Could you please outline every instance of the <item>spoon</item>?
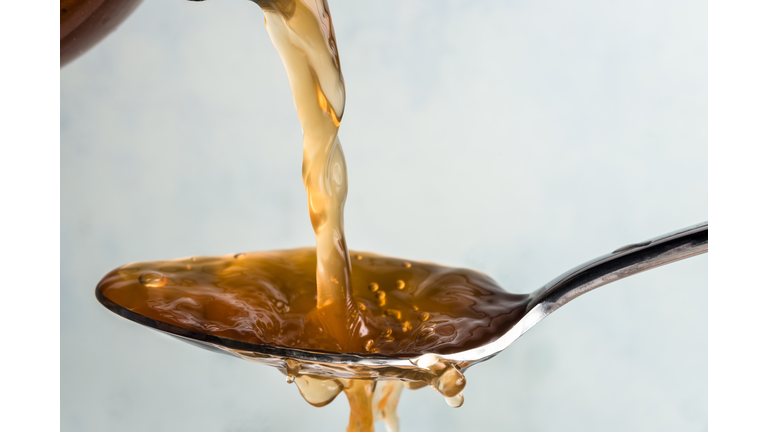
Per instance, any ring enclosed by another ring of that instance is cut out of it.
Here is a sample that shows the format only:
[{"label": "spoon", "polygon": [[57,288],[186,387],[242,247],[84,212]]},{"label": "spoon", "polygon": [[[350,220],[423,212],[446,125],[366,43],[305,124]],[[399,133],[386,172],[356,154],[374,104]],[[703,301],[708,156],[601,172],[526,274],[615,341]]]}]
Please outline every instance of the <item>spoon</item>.
[{"label": "spoon", "polygon": [[501,352],[541,320],[572,300],[594,289],[638,273],[683,259],[708,252],[708,221],[640,242],[627,245],[582,264],[564,273],[528,295],[528,301],[521,306],[525,311],[523,317],[507,331],[492,342],[482,346],[453,354],[443,355],[426,354],[415,357],[391,357],[334,353],[277,347],[261,344],[256,344],[212,335],[180,327],[155,320],[129,310],[109,300],[97,288],[96,296],[100,303],[118,315],[202,348],[258,363],[276,367],[291,376],[302,374],[339,378],[419,380],[430,374],[428,366],[439,360],[451,362],[462,371],[473,365],[489,359]]}]

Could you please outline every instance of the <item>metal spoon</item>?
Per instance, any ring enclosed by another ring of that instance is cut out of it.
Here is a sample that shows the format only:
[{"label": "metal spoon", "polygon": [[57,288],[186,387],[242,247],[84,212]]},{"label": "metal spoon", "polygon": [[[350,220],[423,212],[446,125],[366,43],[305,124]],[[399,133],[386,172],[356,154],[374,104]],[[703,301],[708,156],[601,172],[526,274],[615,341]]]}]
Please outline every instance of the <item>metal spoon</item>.
[{"label": "metal spoon", "polygon": [[[441,359],[452,362],[462,371],[473,365],[489,359],[498,354],[545,317],[582,294],[607,284],[650,269],[707,252],[708,248],[708,223],[704,222],[641,242],[623,246],[610,253],[591,260],[564,273],[530,294],[525,314],[519,322],[493,342],[483,346],[454,354],[437,356]],[[416,381],[431,373],[423,366],[435,362],[435,356],[431,354],[407,358],[331,353],[296,349],[280,348],[219,337],[183,328],[158,321],[133,312],[118,305],[106,298],[96,289],[96,296],[105,307],[128,319],[206,349],[235,356],[247,360],[276,367],[289,375],[304,374],[343,378],[410,379]]]}]

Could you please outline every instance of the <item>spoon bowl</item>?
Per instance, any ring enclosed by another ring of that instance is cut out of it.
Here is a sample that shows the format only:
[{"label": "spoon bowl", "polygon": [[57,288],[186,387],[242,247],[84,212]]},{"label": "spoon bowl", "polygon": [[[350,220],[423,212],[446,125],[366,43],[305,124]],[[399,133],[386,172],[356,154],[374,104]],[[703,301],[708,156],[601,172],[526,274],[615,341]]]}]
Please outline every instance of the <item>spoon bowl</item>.
[{"label": "spoon bowl", "polygon": [[458,353],[442,355],[428,354],[412,357],[400,357],[350,354],[276,347],[264,344],[258,344],[212,335],[162,322],[134,312],[111,301],[97,289],[96,297],[102,305],[122,317],[208,350],[275,367],[288,375],[307,374],[332,378],[359,379],[393,379],[421,381],[431,374],[427,366],[439,359],[451,362],[463,371],[473,365],[489,359],[501,352],[541,320],[564,305],[585,293],[610,283],[647,270],[707,252],[708,248],[708,223],[704,222],[644,241],[627,245],[582,264],[564,273],[528,295],[528,301],[523,304],[525,311],[521,319],[508,330],[488,344]]}]

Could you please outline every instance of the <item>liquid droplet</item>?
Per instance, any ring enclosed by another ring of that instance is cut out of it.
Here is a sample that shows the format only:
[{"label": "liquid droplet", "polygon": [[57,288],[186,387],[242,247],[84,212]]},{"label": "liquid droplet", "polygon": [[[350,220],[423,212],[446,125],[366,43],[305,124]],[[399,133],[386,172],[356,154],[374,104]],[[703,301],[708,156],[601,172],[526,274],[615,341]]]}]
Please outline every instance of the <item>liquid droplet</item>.
[{"label": "liquid droplet", "polygon": [[360,254],[356,255],[356,259],[358,260],[362,260],[363,256],[362,258],[362,255],[358,255]]},{"label": "liquid droplet", "polygon": [[292,377],[292,380],[298,375],[301,369],[301,365],[296,360],[290,359],[286,359],[285,362],[286,373],[288,377]]},{"label": "liquid droplet", "polygon": [[334,379],[323,379],[302,375],[297,377],[294,381],[298,388],[301,395],[307,402],[316,407],[322,407],[332,402],[339,393],[344,389],[341,383]]},{"label": "liquid droplet", "polygon": [[375,292],[378,291],[379,287],[377,283],[375,282],[373,282],[369,284],[368,288],[371,292]]},{"label": "liquid droplet", "polygon": [[289,384],[293,384],[295,380],[295,377],[291,375],[287,375],[289,376],[286,376],[286,383]]},{"label": "liquid droplet", "polygon": [[155,288],[164,286],[167,282],[167,278],[163,275],[159,273],[153,272],[146,272],[141,274],[139,278],[139,282],[146,287]]},{"label": "liquid droplet", "polygon": [[464,376],[454,365],[450,365],[445,370],[434,382],[435,389],[446,397],[453,397],[462,392],[466,384],[466,380]]},{"label": "liquid droplet", "polygon": [[405,268],[409,268],[411,267],[411,263],[407,262],[404,262],[403,265]]},{"label": "liquid droplet", "polygon": [[452,397],[446,397],[445,400],[448,405],[453,408],[458,408],[462,406],[464,402],[464,398],[462,393],[460,393]]},{"label": "liquid droplet", "polygon": [[396,283],[396,288],[400,290],[404,289],[405,287],[405,282],[401,280],[397,280]]},{"label": "liquid droplet", "polygon": [[364,348],[366,352],[370,352],[373,347],[374,342],[373,339],[368,339],[365,343]]}]

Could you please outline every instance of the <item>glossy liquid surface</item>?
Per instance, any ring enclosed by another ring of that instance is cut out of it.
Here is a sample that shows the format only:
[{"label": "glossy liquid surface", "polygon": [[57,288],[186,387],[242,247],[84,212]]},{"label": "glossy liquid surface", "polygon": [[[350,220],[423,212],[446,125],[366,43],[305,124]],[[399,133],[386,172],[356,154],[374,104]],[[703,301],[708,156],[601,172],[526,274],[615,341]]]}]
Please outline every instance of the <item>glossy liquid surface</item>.
[{"label": "glossy liquid surface", "polygon": [[527,304],[528,296],[507,293],[489,277],[479,272],[364,253],[352,253],[351,286],[358,303],[359,317],[370,331],[366,333],[354,333],[354,328],[350,329],[349,346],[343,348],[317,317],[316,256],[313,248],[249,253],[215,257],[203,257],[129,264],[110,272],[97,286],[105,297],[122,307],[156,320],[195,331],[247,342],[279,347],[404,357],[429,353],[451,354],[487,344],[505,332],[521,318]]},{"label": "glossy liquid surface", "polygon": [[[349,253],[344,232],[344,207],[348,186],[346,163],[338,136],[346,95],[330,12],[326,0],[256,0],[264,12],[266,29],[284,64],[303,133],[303,179],[306,191],[310,218],[316,236],[316,248],[310,248],[128,264],[107,274],[98,285],[99,293],[119,307],[151,319],[191,331],[245,342],[287,348],[381,356],[414,357],[424,354],[452,354],[488,344],[511,328],[524,314],[529,297],[507,293],[487,276],[478,272],[363,253]],[[424,371],[416,381],[404,371],[397,371],[396,380],[379,381],[321,377],[301,372],[301,365],[293,359],[283,359],[288,384],[295,384],[306,401],[315,406],[325,406],[343,391],[351,407],[348,431],[374,431],[373,422],[384,419],[388,432],[399,430],[396,408],[403,387],[415,389],[430,385],[453,407],[461,407],[466,379],[457,366],[434,355],[421,357],[417,366]]]}]

